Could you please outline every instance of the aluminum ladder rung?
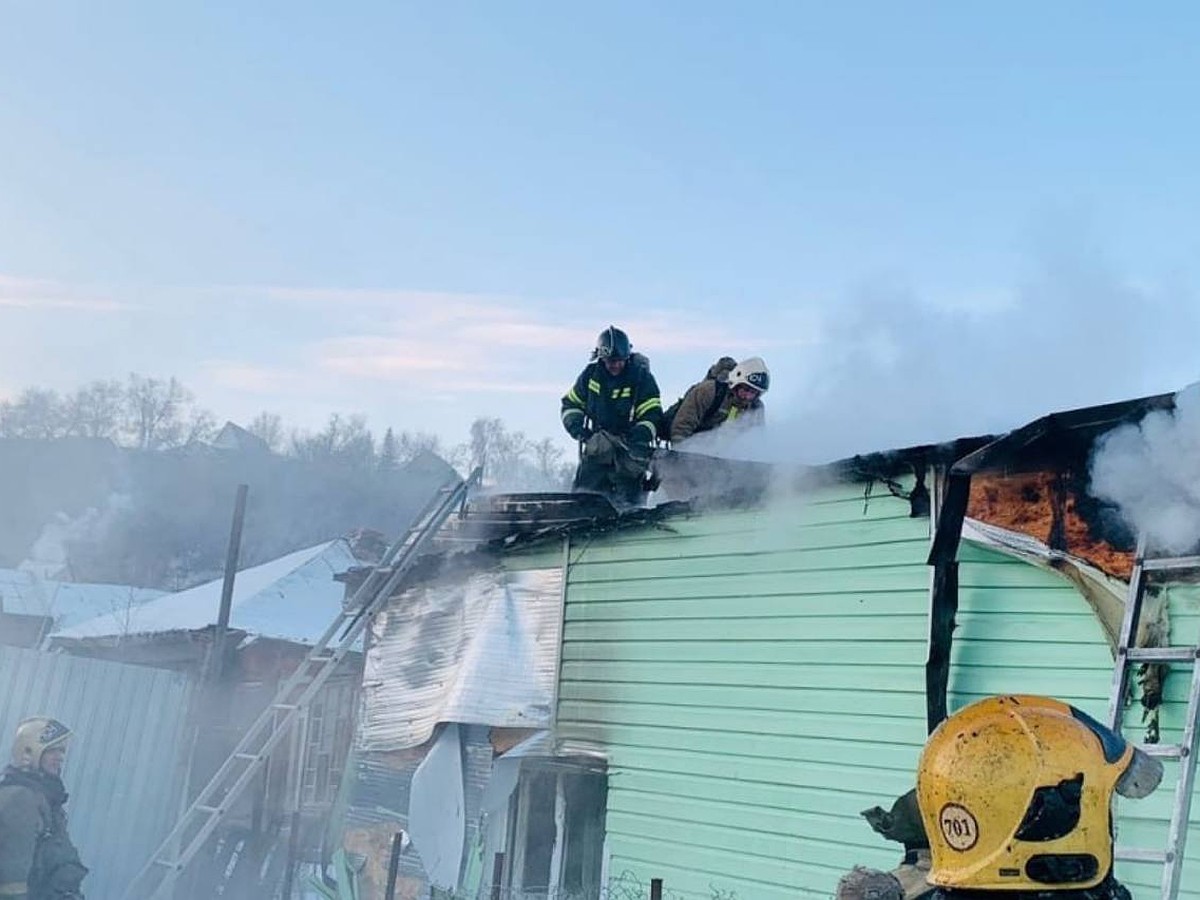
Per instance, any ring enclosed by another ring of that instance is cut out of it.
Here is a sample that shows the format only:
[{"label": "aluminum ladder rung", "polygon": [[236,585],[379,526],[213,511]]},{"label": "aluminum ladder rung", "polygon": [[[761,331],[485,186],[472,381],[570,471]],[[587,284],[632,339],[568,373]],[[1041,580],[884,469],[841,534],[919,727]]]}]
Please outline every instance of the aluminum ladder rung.
[{"label": "aluminum ladder rung", "polygon": [[1142,744],[1137,747],[1149,756],[1161,759],[1181,759],[1187,756],[1190,752],[1188,747],[1178,744]]},{"label": "aluminum ladder rung", "polygon": [[1161,850],[1141,848],[1114,848],[1114,858],[1122,861],[1164,864],[1172,861],[1172,855]]},{"label": "aluminum ladder rung", "polygon": [[153,861],[153,865],[159,866],[174,870],[181,870],[185,864],[178,860],[171,860],[167,859],[155,858]]},{"label": "aluminum ladder rung", "polygon": [[1150,558],[1142,560],[1143,571],[1148,572],[1200,570],[1200,556],[1188,556],[1186,557],[1178,557]]},{"label": "aluminum ladder rung", "polygon": [[223,814],[224,810],[221,806],[197,806],[196,810],[201,813],[209,815],[218,815]]},{"label": "aluminum ladder rung", "polygon": [[1125,652],[1131,662],[1163,663],[1174,662],[1192,662],[1200,658],[1200,648],[1178,646],[1180,647],[1165,647],[1127,648]]},{"label": "aluminum ladder rung", "polygon": [[233,758],[244,761],[249,761],[258,762],[266,758],[260,754],[241,752],[233,753]]},{"label": "aluminum ladder rung", "polygon": [[[1164,850],[1118,847],[1114,849],[1114,859],[1138,863],[1152,863],[1161,866],[1159,899],[1176,900],[1179,894],[1190,813],[1197,771],[1196,745],[1198,741],[1197,728],[1200,717],[1200,646],[1133,647],[1141,618],[1149,573],[1200,570],[1200,556],[1146,558],[1146,538],[1143,533],[1138,539],[1134,563],[1130,577],[1121,630],[1117,640],[1111,692],[1109,698],[1109,726],[1119,735],[1127,697],[1127,683],[1134,663],[1191,663],[1187,707],[1179,744],[1141,746],[1142,751],[1157,758],[1180,760],[1175,780]],[[1154,580],[1160,586],[1172,583],[1169,577]]]}]

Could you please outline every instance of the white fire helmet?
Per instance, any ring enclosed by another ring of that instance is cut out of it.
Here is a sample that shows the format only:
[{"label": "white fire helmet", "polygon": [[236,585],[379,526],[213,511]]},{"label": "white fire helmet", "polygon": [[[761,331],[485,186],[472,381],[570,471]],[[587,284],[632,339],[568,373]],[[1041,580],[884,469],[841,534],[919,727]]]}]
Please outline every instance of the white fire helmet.
[{"label": "white fire helmet", "polygon": [[769,372],[763,360],[758,357],[750,357],[740,362],[732,371],[729,376],[729,385],[731,389],[740,385],[746,385],[755,389],[761,394],[768,391],[770,383],[770,377]]}]

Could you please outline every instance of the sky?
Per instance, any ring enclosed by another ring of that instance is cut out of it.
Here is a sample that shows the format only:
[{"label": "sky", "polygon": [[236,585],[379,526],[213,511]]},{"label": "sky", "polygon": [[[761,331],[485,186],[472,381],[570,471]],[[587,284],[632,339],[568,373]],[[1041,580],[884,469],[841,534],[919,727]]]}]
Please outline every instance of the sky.
[{"label": "sky", "polygon": [[558,405],[604,326],[618,324],[650,359],[668,404],[722,355],[764,357],[772,373],[767,432],[775,455],[807,461],[1009,429],[1051,411],[1178,389],[1200,378],[1200,224],[1198,6],[1101,3],[556,3],[8,2],[0,29],[0,397],[34,384],[67,391],[89,380],[139,374],[179,377],[218,418],[246,422],[262,409],[314,430],[333,412],[365,414],[371,428],[432,432],[454,445],[477,416],[496,416],[535,439],[563,436]]}]

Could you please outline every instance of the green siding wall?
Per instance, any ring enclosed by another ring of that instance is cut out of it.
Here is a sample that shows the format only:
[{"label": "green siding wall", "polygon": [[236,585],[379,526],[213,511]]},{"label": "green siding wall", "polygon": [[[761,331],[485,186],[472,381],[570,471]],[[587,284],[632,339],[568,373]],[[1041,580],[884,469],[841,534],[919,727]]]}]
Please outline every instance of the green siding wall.
[{"label": "green siding wall", "polygon": [[[611,879],[664,877],[669,897],[762,900],[831,895],[839,877],[854,864],[891,868],[901,849],[876,836],[858,813],[871,805],[884,805],[912,786],[925,731],[924,668],[927,635],[929,522],[909,519],[907,502],[877,493],[864,508],[862,487],[828,487],[805,499],[763,511],[714,513],[672,522],[668,528],[576,540],[571,546],[558,714],[559,738],[599,746],[609,758],[608,837]],[[951,676],[951,709],[992,693],[1026,692],[1056,695],[1103,719],[1113,664],[1099,626],[1079,593],[1062,578],[1001,554],[963,544],[960,609]],[[1134,846],[1162,846],[1171,796],[1165,785],[1154,798],[1121,806],[1121,841]],[[1194,595],[1172,598],[1174,633],[1185,643],[1200,633],[1200,605]],[[1176,738],[1187,678],[1168,680],[1163,740]],[[1117,870],[1139,897],[1154,896],[1158,870],[1131,864]],[[1200,840],[1185,870],[1185,896],[1200,896]],[[1141,734],[1137,715],[1130,715],[1128,734]]]},{"label": "green siding wall", "polygon": [[607,824],[611,879],[630,872],[643,882],[662,876],[669,892],[685,897],[729,896],[752,900],[830,895],[840,875],[856,862],[889,867],[898,861],[901,849],[876,837],[858,812],[908,790],[924,734],[923,664],[927,629],[929,523],[908,518],[908,503],[878,494],[864,507],[861,486],[830,488],[806,500],[764,511],[716,513],[669,523],[671,527],[576,543],[571,550],[559,706],[559,737],[605,747],[611,764]]},{"label": "green siding wall", "polygon": [[[952,710],[983,696],[1005,692],[1046,694],[1070,702],[1102,721],[1106,719],[1113,662],[1099,623],[1077,590],[1060,577],[996,553],[964,544],[960,556],[960,612],[955,639],[950,704]],[[1178,763],[1167,761],[1163,785],[1149,799],[1118,802],[1118,842],[1125,846],[1164,849]],[[1165,681],[1165,703],[1161,713],[1162,741],[1178,741],[1185,710],[1190,671],[1181,667]],[[1169,600],[1173,643],[1195,643],[1200,637],[1200,606],[1194,589],[1175,590]],[[1117,875],[1139,897],[1157,896],[1162,867],[1144,864],[1118,863]],[[1200,897],[1200,840],[1197,836],[1185,858],[1181,896]],[[1132,740],[1142,740],[1146,731],[1137,706],[1124,717],[1123,730]],[[1193,806],[1192,825],[1200,835],[1200,801]]]}]

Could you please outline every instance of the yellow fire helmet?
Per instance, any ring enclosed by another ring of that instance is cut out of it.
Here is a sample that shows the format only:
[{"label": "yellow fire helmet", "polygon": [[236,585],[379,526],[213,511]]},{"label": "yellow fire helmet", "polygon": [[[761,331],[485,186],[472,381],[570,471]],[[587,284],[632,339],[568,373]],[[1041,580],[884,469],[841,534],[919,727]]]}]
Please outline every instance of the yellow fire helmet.
[{"label": "yellow fire helmet", "polygon": [[929,738],[919,761],[918,800],[932,852],[931,884],[962,890],[1077,890],[1096,886],[1108,876],[1112,867],[1111,802],[1113,790],[1127,797],[1144,797],[1156,788],[1162,777],[1162,764],[1074,707],[1046,697],[1018,695],[987,698],[966,707],[944,721]]},{"label": "yellow fire helmet", "polygon": [[51,748],[64,745],[72,734],[71,730],[61,722],[48,717],[34,717],[22,721],[16,730],[12,752],[12,764],[18,769],[37,769],[41,761],[42,754]]}]

